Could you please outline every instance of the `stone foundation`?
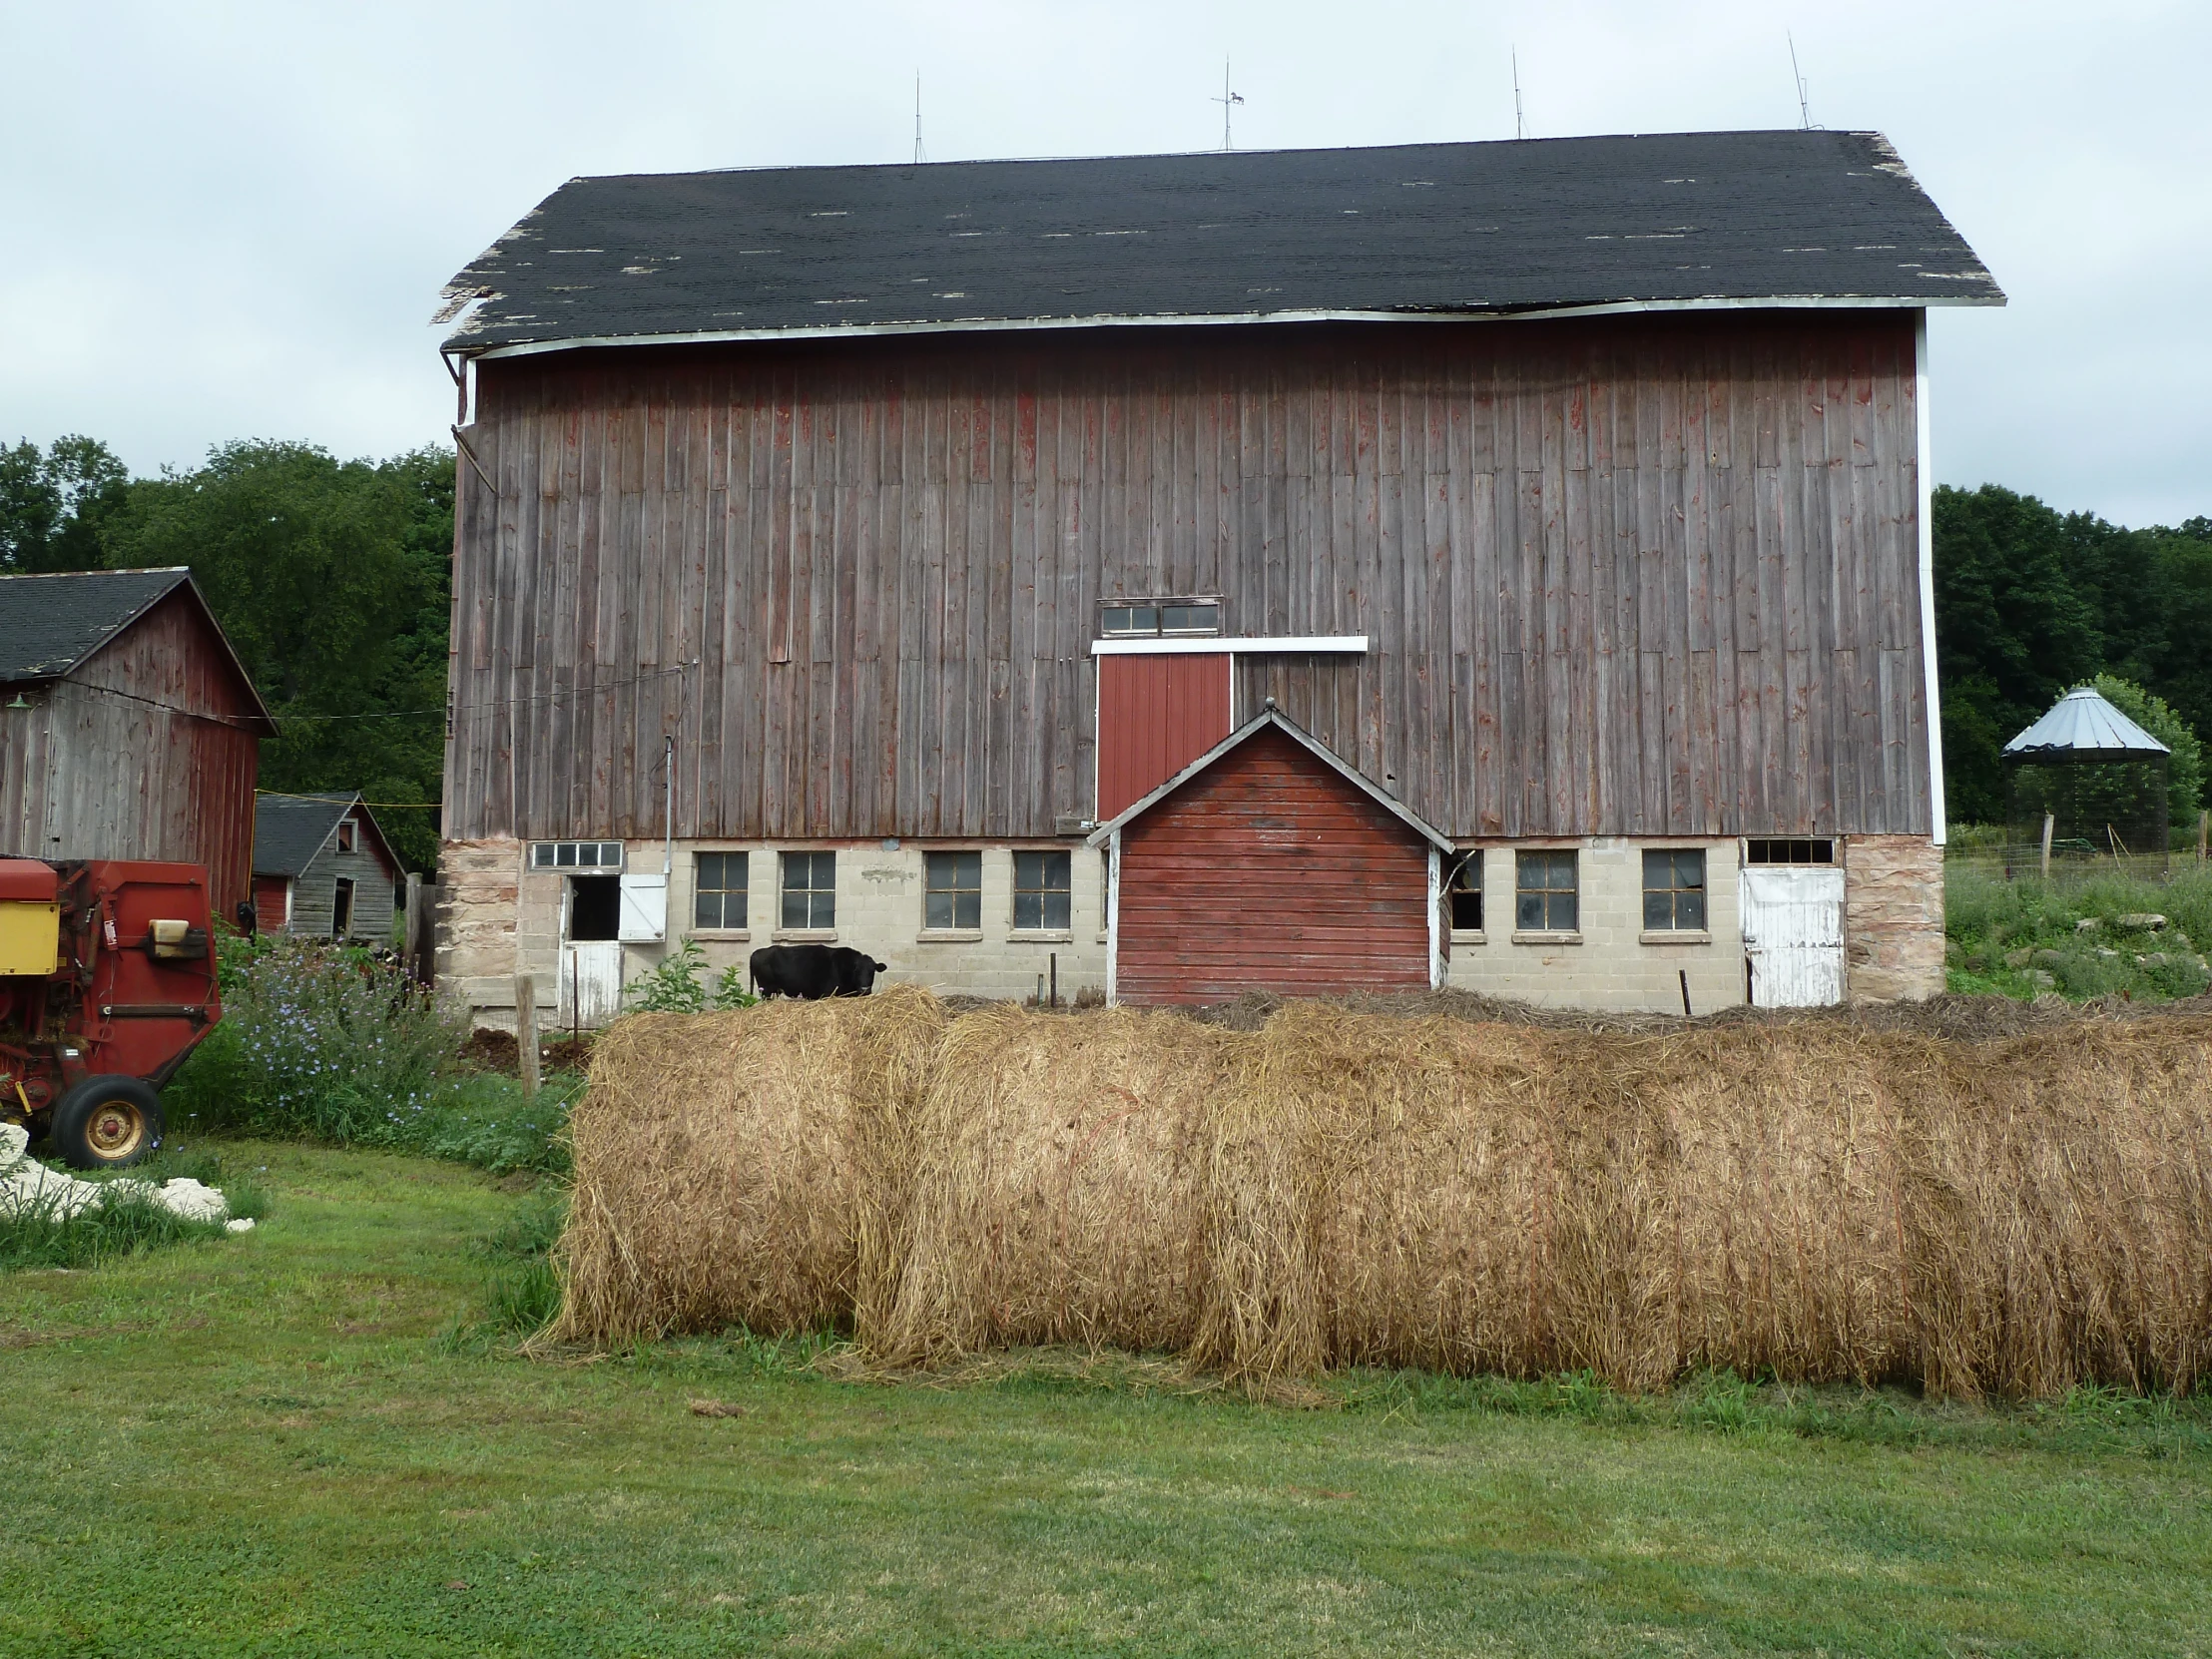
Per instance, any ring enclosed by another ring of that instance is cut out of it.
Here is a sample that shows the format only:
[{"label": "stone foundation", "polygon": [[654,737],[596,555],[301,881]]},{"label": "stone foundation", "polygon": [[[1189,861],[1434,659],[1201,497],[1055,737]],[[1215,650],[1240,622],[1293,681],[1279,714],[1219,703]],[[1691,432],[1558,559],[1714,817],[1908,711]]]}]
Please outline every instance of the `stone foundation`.
[{"label": "stone foundation", "polygon": [[[1736,839],[1598,837],[1569,843],[1578,852],[1580,925],[1574,936],[1515,937],[1515,843],[1482,849],[1486,927],[1450,935],[1446,983],[1456,988],[1542,1005],[1679,1013],[1685,972],[1693,1010],[1700,1015],[1746,1001]],[[941,993],[1014,1000],[1032,995],[1055,955],[1061,997],[1104,988],[1106,973],[1104,882],[1101,854],[1078,843],[1071,850],[1071,928],[1052,934],[1016,932],[1012,920],[1012,846],[982,846],[981,927],[954,933],[923,928],[923,847],[873,841],[836,843],[836,927],[803,937],[859,948],[891,966],[883,981],[922,983]],[[437,984],[478,1023],[513,1029],[515,974],[533,973],[542,1022],[558,1023],[564,874],[525,868],[526,843],[503,837],[444,843],[436,934]],[[1843,841],[1847,995],[1855,1003],[1925,998],[1944,988],[1941,849],[1925,836],[1860,836]],[[688,840],[677,844],[668,898],[671,942],[696,938],[714,975],[780,938],[780,844]],[[1643,929],[1641,851],[1661,847],[1703,847],[1707,863],[1707,929],[1701,934],[1668,936]],[[748,852],[748,914],[743,928],[693,928],[696,853]],[[661,960],[668,945],[625,946],[624,978],[631,981]],[[659,871],[664,843],[637,840],[626,847],[633,871]]]},{"label": "stone foundation", "polygon": [[471,1011],[488,1003],[506,1007],[506,1027],[513,1027],[513,977],[518,969],[516,948],[521,842],[505,836],[481,840],[448,840],[441,844],[439,864],[440,884],[434,927],[435,982],[441,994]]},{"label": "stone foundation", "polygon": [[1849,1000],[1870,1003],[1926,999],[1945,989],[1942,849],[1928,836],[1849,836],[1844,843],[1846,879],[1845,951]]}]

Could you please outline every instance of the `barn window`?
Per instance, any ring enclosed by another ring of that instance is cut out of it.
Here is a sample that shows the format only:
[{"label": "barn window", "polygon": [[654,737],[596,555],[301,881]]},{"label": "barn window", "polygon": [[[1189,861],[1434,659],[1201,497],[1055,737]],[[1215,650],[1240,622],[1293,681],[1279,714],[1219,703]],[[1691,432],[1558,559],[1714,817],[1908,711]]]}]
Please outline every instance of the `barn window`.
[{"label": "barn window", "polygon": [[1757,865],[1828,865],[1834,862],[1834,844],[1831,838],[1750,838],[1747,844],[1747,862]]},{"label": "barn window", "polygon": [[1016,851],[1014,853],[1013,927],[1017,930],[1065,931],[1071,926],[1071,854],[1063,850]]},{"label": "barn window", "polygon": [[933,930],[975,930],[981,927],[981,854],[977,851],[925,852],[925,928]]},{"label": "barn window", "polygon": [[1452,870],[1449,887],[1450,927],[1455,932],[1479,932],[1483,931],[1482,886],[1482,851],[1465,853]]},{"label": "barn window", "polygon": [[336,834],[336,851],[340,853],[350,853],[355,851],[355,841],[356,826],[353,820],[347,818],[338,823]]},{"label": "barn window", "polygon": [[1646,849],[1642,854],[1644,898],[1643,926],[1646,931],[1704,931],[1707,925],[1705,852],[1701,849]]},{"label": "barn window", "polygon": [[534,869],[585,869],[619,871],[623,864],[623,844],[615,841],[538,841],[531,844],[530,866]]},{"label": "barn window", "polygon": [[741,852],[702,852],[695,854],[695,926],[705,929],[743,930],[748,926],[749,853]]},{"label": "barn window", "polygon": [[1107,638],[1180,637],[1218,635],[1221,631],[1221,607],[1218,601],[1186,598],[1168,598],[1131,602],[1112,602],[1102,605],[1100,631]]},{"label": "barn window", "polygon": [[835,853],[830,851],[782,853],[782,928],[794,930],[830,930],[835,926],[834,903]]},{"label": "barn window", "polygon": [[1516,930],[1528,932],[1572,932],[1578,929],[1577,853],[1572,850],[1519,851],[1516,861]]}]

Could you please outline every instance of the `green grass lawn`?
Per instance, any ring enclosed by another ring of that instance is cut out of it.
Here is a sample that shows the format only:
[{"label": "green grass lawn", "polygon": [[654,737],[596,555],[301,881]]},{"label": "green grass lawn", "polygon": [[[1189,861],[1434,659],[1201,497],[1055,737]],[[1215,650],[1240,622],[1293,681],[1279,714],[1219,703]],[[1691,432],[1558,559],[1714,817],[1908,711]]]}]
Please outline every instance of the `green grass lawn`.
[{"label": "green grass lawn", "polygon": [[[0,1655],[981,1653],[1523,1653],[2149,1654],[2212,1650],[2212,1406],[2088,1398],[2033,1411],[1927,1406],[1904,1396],[1703,1386],[1640,1404],[1576,1382],[1524,1387],[1366,1376],[1336,1386],[1337,1408],[1300,1410],[1167,1386],[1164,1372],[1049,1358],[994,1381],[950,1387],[841,1382],[809,1368],[800,1347],[698,1341],[587,1365],[530,1364],[448,1334],[483,1308],[488,1267],[479,1243],[534,1202],[466,1168],[394,1156],[235,1144],[224,1152],[270,1195],[259,1230],[96,1269],[0,1277]],[[693,1415],[701,1396],[736,1414]]]}]

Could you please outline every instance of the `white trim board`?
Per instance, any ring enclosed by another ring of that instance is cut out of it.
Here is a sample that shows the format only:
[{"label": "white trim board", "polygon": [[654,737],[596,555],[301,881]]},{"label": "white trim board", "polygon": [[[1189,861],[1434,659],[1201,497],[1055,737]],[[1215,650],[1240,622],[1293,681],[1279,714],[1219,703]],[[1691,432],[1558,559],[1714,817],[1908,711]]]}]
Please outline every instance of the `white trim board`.
[{"label": "white trim board", "polygon": [[1916,394],[1919,569],[1933,843],[1944,847],[1947,839],[1947,806],[1944,784],[1936,642],[1933,530],[1933,498],[1928,321],[1925,309],[1916,316]]},{"label": "white trim board", "polygon": [[1300,655],[1313,654],[1365,654],[1370,648],[1369,636],[1260,637],[1203,636],[1199,637],[1104,639],[1091,642],[1092,656],[1252,654]]},{"label": "white trim board", "polygon": [[[871,322],[586,336],[490,345],[472,349],[464,335],[448,336],[440,349],[463,354],[473,361],[578,349],[960,332],[964,333],[1117,327],[1175,327],[1327,322],[1424,323],[1522,321],[1657,312],[1789,309],[1921,309],[1931,305],[2004,305],[2002,293],[1962,293],[1954,298],[1894,295],[1816,295],[1716,296],[1679,299],[1628,300],[1551,307],[1412,310],[1303,309],[1210,314],[1102,314],[1076,316]],[[1981,273],[1959,280],[1987,280]]]}]

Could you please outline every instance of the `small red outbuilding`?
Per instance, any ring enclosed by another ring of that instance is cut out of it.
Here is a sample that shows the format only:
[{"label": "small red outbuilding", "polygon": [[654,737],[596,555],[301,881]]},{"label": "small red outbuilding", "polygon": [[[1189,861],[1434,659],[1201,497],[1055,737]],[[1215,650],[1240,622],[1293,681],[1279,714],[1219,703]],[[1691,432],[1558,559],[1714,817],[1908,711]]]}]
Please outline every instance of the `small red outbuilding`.
[{"label": "small red outbuilding", "polygon": [[1142,1004],[1215,1002],[1257,989],[1292,995],[1432,988],[1443,980],[1439,884],[1448,840],[1269,703],[1263,712],[1097,830],[1089,840],[1111,849],[1108,908],[1108,1000]]}]

